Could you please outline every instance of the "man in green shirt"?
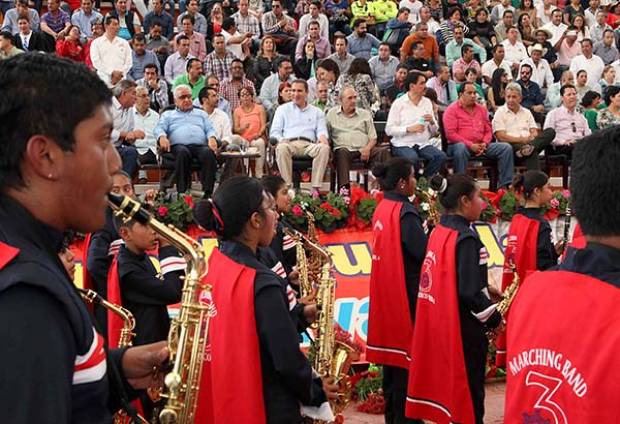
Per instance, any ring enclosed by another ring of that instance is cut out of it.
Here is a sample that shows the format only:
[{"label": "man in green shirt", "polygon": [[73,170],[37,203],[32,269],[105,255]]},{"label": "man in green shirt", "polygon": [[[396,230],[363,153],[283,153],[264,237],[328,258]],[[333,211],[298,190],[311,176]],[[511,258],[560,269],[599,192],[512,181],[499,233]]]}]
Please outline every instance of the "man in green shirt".
[{"label": "man in green shirt", "polygon": [[462,57],[462,49],[463,45],[468,45],[472,46],[474,53],[478,55],[480,64],[486,62],[487,57],[486,50],[470,39],[464,37],[464,29],[460,25],[455,27],[454,32],[454,39],[446,45],[445,53],[447,65],[451,68],[454,62]]},{"label": "man in green shirt", "polygon": [[0,34],[0,60],[9,58],[16,55],[24,52],[14,46],[14,40],[12,34],[8,31],[2,31]]},{"label": "man in green shirt", "polygon": [[340,95],[341,105],[331,108],[326,115],[327,127],[332,140],[337,171],[337,180],[339,187],[349,188],[349,171],[354,160],[360,160],[370,167],[389,159],[389,150],[383,147],[376,147],[377,137],[371,113],[366,110],[356,107],[357,94],[354,88],[349,86],[344,88]]},{"label": "man in green shirt", "polygon": [[203,74],[203,66],[200,60],[192,57],[187,63],[186,67],[187,73],[179,76],[174,81],[173,90],[180,85],[188,85],[192,91],[192,100],[197,99],[200,92],[205,85],[205,78]]}]

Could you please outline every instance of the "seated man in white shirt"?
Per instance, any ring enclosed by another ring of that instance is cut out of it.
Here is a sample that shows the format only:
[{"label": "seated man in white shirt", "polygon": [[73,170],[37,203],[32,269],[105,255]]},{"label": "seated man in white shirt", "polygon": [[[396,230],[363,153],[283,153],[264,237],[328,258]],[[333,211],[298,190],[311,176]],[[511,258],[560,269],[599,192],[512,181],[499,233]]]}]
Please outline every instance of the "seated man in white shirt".
[{"label": "seated man in white shirt", "polygon": [[227,18],[223,20],[222,29],[222,33],[224,37],[226,45],[226,49],[234,55],[237,59],[243,60],[250,55],[250,49],[252,42],[252,34],[250,33],[241,34],[237,29],[235,20],[232,18]]},{"label": "seated man in white shirt", "polygon": [[[148,164],[157,164],[157,142],[154,135],[154,131],[159,119],[159,114],[150,107],[150,101],[149,90],[143,86],[136,86],[136,102],[134,108],[134,129],[144,132],[144,137],[135,140],[134,145],[138,153],[138,161],[139,165]],[[139,170],[139,179],[146,179],[146,171]]]},{"label": "seated man in white shirt", "polygon": [[418,169],[421,158],[426,160],[425,175],[428,179],[441,170],[447,158],[445,153],[433,146],[433,138],[438,132],[438,125],[434,114],[432,102],[424,96],[427,78],[419,72],[410,72],[405,81],[406,93],[394,101],[390,109],[385,130],[387,135],[391,136],[392,151],[393,155],[408,158]]},{"label": "seated man in white shirt", "polygon": [[582,54],[578,55],[571,61],[570,70],[575,74],[581,70],[585,70],[587,73],[587,85],[593,87],[597,84],[601,77],[605,65],[603,61],[600,57],[593,54],[593,45],[591,39],[583,39],[581,42],[581,48]]},{"label": "seated man in white shirt", "polygon": [[501,68],[505,70],[508,76],[509,81],[513,80],[512,79],[512,71],[511,64],[505,60],[505,47],[501,44],[496,44],[492,49],[493,58],[481,65],[481,70],[483,81],[485,86],[490,86],[493,73],[496,69]]},{"label": "seated man in white shirt", "polygon": [[292,183],[292,161],[294,157],[302,157],[309,156],[313,158],[312,167],[312,190],[316,192],[320,191],[324,175],[330,156],[330,148],[326,124],[325,115],[319,108],[308,104],[308,90],[306,80],[296,80],[292,83],[293,101],[280,105],[276,110],[270,130],[270,138],[277,139],[276,156],[276,161],[282,177],[289,187]]},{"label": "seated man in white shirt", "polygon": [[510,143],[515,151],[518,158],[523,158],[528,170],[535,170],[539,169],[539,164],[538,155],[548,146],[555,137],[555,131],[551,128],[547,129],[541,133],[537,125],[531,112],[520,105],[522,98],[522,91],[521,86],[517,83],[509,83],[505,89],[505,97],[506,103],[498,108],[494,115],[492,123],[493,132],[497,141]]},{"label": "seated man in white shirt", "polygon": [[518,66],[519,63],[527,57],[527,51],[523,43],[518,40],[519,32],[516,27],[509,27],[507,30],[507,39],[501,43],[505,49],[505,60],[510,63],[512,67]]}]

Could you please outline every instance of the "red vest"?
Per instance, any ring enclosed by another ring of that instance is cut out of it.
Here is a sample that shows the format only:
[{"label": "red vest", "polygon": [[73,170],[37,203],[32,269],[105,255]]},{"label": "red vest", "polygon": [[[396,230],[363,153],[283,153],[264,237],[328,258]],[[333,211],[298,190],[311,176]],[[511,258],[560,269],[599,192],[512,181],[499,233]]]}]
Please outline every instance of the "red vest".
[{"label": "red vest", "polygon": [[[117,305],[122,306],[122,302],[120,286],[120,282],[118,268],[118,255],[115,255],[108,271],[107,286],[107,295],[106,300]],[[108,344],[110,348],[117,348],[119,344],[120,334],[124,324],[122,319],[119,315],[108,309],[107,312],[107,326]]]},{"label": "red vest", "polygon": [[412,343],[406,411],[406,417],[435,421],[440,424],[454,422],[470,424],[474,422],[474,412],[468,382],[462,345],[456,273],[456,247],[458,232],[439,224],[431,233],[420,279],[420,288],[416,310],[416,321]]},{"label": "red vest", "polygon": [[[516,267],[520,282],[523,282],[528,275],[536,270],[537,264],[537,244],[540,222],[534,219],[529,218],[521,214],[515,214],[511,223],[508,235],[508,244],[504,256],[505,258],[502,279],[502,292],[513,282],[514,274],[510,266],[511,260]],[[496,365],[500,367],[505,367],[506,341],[506,335],[502,331],[496,340]]]},{"label": "red vest", "polygon": [[620,390],[620,367],[618,363],[618,348],[620,344],[620,290],[612,285],[586,275],[564,271],[549,271],[534,274],[528,278],[522,286],[511,311],[511,318],[508,324],[507,381],[505,423],[546,422],[562,424],[569,423],[620,423],[620,409],[618,405]]},{"label": "red vest", "polygon": [[88,232],[85,236],[83,244],[82,257],[81,259],[82,263],[82,285],[84,289],[89,289],[94,290],[94,285],[91,277],[88,271],[87,266],[88,252],[92,234]]},{"label": "red vest", "polygon": [[209,304],[211,313],[205,359],[199,392],[199,399],[195,422],[211,424],[238,423],[261,424],[266,422],[263,393],[259,342],[255,319],[254,304],[254,288],[255,270],[235,262],[221,253],[218,249],[214,249],[209,259],[209,270],[204,281],[212,286],[212,293],[204,298],[205,303]]},{"label": "red vest", "polygon": [[410,360],[409,353],[413,331],[406,287],[401,242],[400,217],[402,202],[383,199],[377,207],[373,217],[373,236],[372,259],[369,294],[369,311],[366,359],[371,362],[408,369]]},{"label": "red vest", "polygon": [[569,244],[569,246],[577,249],[581,249],[585,248],[587,242],[579,224],[577,223],[574,229],[572,240]]}]

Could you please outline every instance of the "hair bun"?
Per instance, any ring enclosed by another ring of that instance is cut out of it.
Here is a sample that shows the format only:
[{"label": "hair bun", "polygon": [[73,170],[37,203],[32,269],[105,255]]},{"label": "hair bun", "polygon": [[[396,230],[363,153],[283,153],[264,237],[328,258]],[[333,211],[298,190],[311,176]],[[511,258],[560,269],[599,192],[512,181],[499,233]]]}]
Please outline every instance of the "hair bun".
[{"label": "hair bun", "polygon": [[387,166],[382,163],[378,163],[372,170],[373,175],[378,178],[381,178],[385,176],[387,172]]},{"label": "hair bun", "polygon": [[447,179],[442,176],[438,174],[434,176],[430,180],[429,184],[431,188],[441,194],[445,192],[448,186],[448,182]]}]

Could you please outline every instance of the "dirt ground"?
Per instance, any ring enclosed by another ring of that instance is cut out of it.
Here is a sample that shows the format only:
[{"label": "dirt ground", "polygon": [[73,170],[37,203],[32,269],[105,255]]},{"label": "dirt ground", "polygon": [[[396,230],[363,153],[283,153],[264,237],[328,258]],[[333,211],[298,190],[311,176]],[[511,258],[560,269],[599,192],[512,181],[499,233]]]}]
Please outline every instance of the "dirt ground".
[{"label": "dirt ground", "polygon": [[[499,424],[503,423],[504,394],[505,394],[505,382],[488,383],[486,387],[485,412],[485,423],[490,424]],[[377,415],[370,415],[356,411],[356,404],[350,404],[344,414],[346,424],[383,424],[383,416]]]}]

